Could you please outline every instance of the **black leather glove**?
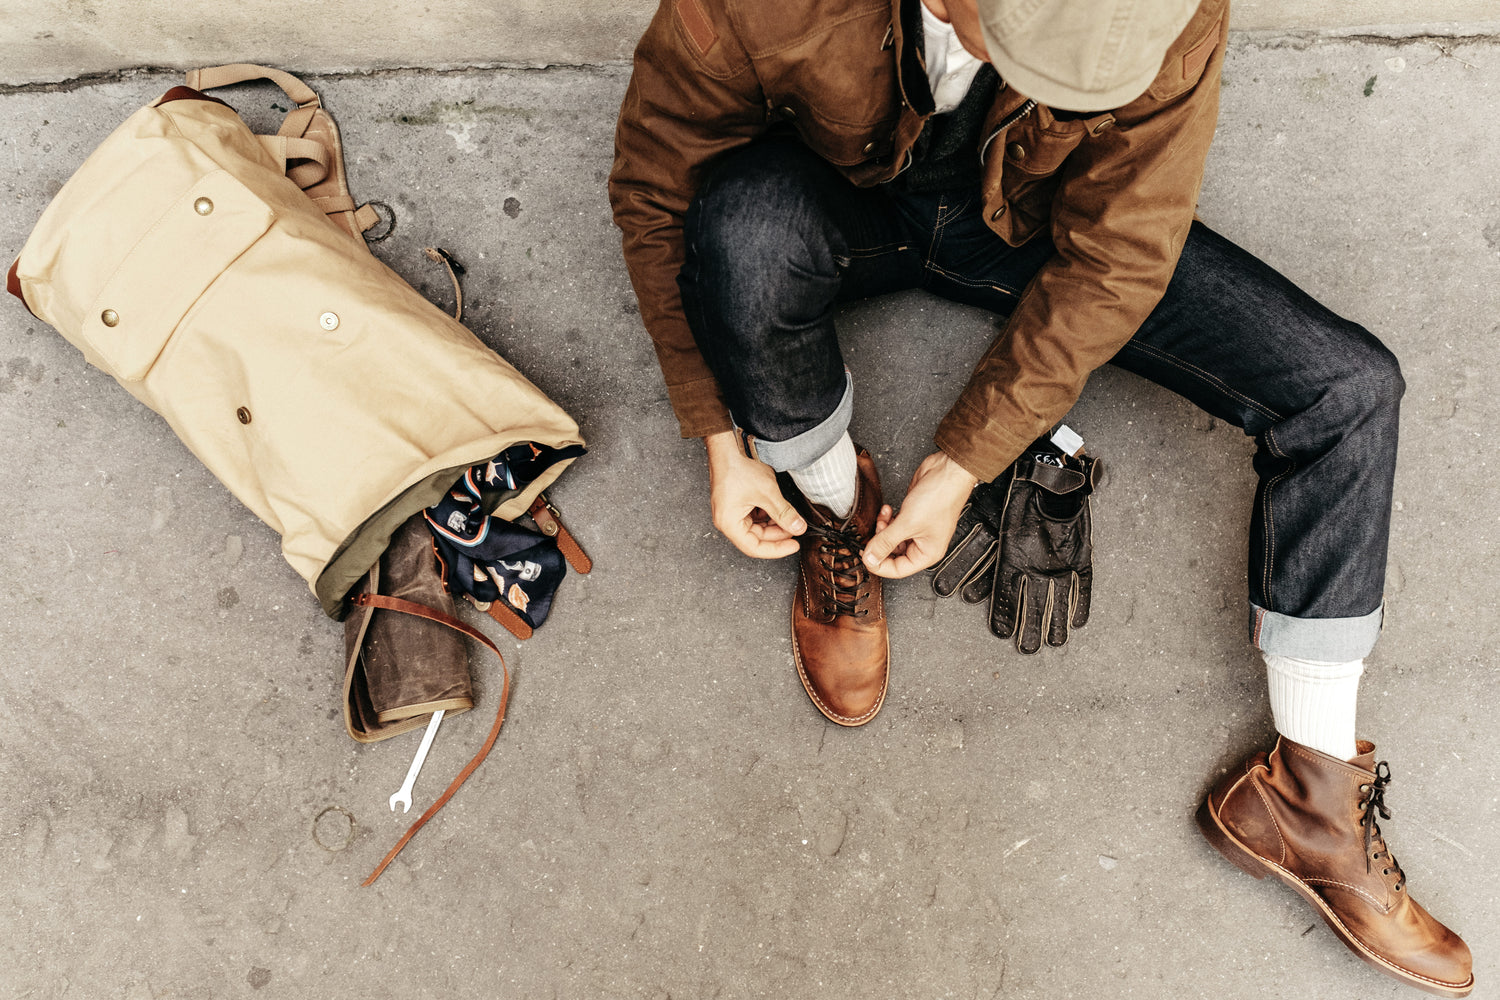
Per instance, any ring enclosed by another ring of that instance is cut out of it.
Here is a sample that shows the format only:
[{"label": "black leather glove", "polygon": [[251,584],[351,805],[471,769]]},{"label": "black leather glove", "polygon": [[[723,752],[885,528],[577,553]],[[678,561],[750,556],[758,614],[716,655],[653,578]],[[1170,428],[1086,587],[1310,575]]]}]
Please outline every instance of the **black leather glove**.
[{"label": "black leather glove", "polygon": [[1097,458],[1068,456],[1044,437],[1030,446],[1014,464],[992,483],[980,483],[971,494],[944,559],[938,564],[933,580],[934,592],[944,598],[958,591],[968,604],[989,600],[991,632],[1004,639],[1014,636],[1019,652],[1037,653],[1045,636],[1046,644],[1059,648],[1067,642],[1070,628],[1081,628],[1088,620],[1092,583],[1090,498],[1103,470]]}]

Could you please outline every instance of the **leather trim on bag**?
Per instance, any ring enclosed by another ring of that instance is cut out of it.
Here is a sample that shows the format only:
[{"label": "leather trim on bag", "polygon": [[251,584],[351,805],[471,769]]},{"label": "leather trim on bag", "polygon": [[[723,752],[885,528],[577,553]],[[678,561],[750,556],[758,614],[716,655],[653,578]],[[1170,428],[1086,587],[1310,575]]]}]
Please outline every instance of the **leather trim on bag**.
[{"label": "leather trim on bag", "polygon": [[24,296],[18,273],[19,259],[18,256],[9,269],[7,276],[7,291],[19,299],[31,314],[35,316]]},{"label": "leather trim on bag", "polygon": [[165,104],[181,100],[198,100],[216,103],[233,110],[232,106],[221,100],[189,87],[179,85],[166,92],[154,105],[158,107]]}]

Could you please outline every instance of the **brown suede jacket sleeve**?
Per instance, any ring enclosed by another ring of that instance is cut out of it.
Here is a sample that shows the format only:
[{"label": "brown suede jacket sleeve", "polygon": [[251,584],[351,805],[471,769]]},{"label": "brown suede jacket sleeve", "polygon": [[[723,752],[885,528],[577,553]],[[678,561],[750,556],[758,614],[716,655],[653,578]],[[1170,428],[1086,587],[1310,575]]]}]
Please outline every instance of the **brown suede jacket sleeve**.
[{"label": "brown suede jacket sleeve", "polygon": [[609,191],[616,222],[623,232],[624,255],[646,328],[651,335],[683,437],[702,436],[733,427],[717,383],[698,350],[684,315],[676,279],[684,261],[683,218],[708,164],[716,157],[751,140],[767,128],[766,111],[754,70],[716,5],[704,5],[695,0],[664,0],[636,50],[632,76],[620,111]]},{"label": "brown suede jacket sleeve", "polygon": [[937,430],[935,441],[941,449],[982,480],[993,480],[1035,439],[1063,417],[1076,401],[1090,373],[1115,355],[1157,305],[1171,278],[1194,216],[1206,155],[1216,127],[1221,69],[1227,37],[1227,3],[1207,0],[1167,56],[1161,73],[1146,94],[1112,114],[1061,123],[1044,108],[991,143],[993,164],[986,174],[986,212],[1002,235],[1019,244],[1032,187],[1056,183],[1048,223],[1057,252],[1024,290],[1013,313]]}]

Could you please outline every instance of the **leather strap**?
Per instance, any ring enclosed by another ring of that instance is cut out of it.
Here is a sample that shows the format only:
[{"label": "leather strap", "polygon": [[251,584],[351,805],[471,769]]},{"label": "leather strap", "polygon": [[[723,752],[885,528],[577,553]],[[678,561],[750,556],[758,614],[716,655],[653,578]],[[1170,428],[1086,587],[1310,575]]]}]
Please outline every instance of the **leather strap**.
[{"label": "leather strap", "polygon": [[533,633],[533,628],[529,624],[506,605],[502,599],[493,602],[489,602],[484,609],[486,613],[518,638],[524,640],[530,638]]},{"label": "leather strap", "polygon": [[197,90],[184,86],[178,86],[172,88],[156,101],[154,106],[159,106],[181,100],[197,100],[215,103],[227,107],[231,106],[219,99],[202,93]]},{"label": "leather strap", "polygon": [[545,535],[555,538],[559,548],[572,568],[580,574],[588,574],[592,568],[591,560],[565,526],[560,519],[560,512],[547,499],[543,493],[539,493],[527,512]]},{"label": "leather strap", "polygon": [[18,273],[19,257],[17,257],[10,267],[7,274],[7,291],[19,299],[29,312],[31,312],[30,306],[26,302]]},{"label": "leather strap", "polygon": [[397,598],[361,592],[353,600],[353,604],[417,615],[450,627],[478,641],[495,653],[500,662],[503,680],[495,721],[483,745],[442,794],[411,826],[361,885],[368,886],[375,882],[387,867],[415,835],[451,798],[468,778],[483,762],[493,746],[502,726],[508,701],[510,678],[503,656],[493,642],[481,632],[446,614],[416,603]]}]

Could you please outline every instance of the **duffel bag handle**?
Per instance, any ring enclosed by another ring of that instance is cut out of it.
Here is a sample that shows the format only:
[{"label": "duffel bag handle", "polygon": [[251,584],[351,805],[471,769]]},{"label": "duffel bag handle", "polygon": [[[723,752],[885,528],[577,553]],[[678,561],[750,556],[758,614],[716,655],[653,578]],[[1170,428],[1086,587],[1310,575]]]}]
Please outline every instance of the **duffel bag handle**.
[{"label": "duffel bag handle", "polygon": [[185,76],[187,87],[200,91],[256,80],[267,80],[277,85],[296,106],[286,117],[275,136],[259,136],[268,152],[281,166],[285,175],[308,194],[327,216],[356,238],[381,220],[372,205],[357,205],[348,190],[342,158],[343,154],[336,126],[321,105],[320,96],[299,78],[283,70],[257,64],[237,63],[188,71]]}]

